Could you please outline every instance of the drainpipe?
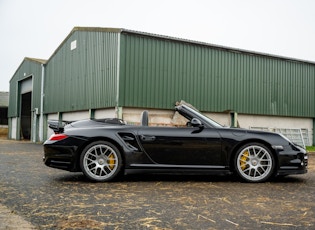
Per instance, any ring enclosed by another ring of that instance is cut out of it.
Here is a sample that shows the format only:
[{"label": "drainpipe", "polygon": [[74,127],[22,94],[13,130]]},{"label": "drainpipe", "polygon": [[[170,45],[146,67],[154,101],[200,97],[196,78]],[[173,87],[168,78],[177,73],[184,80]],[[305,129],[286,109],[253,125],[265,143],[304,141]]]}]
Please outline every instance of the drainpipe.
[{"label": "drainpipe", "polygon": [[116,66],[117,64],[116,75],[116,104],[115,109],[116,117],[120,119],[122,119],[122,109],[119,105],[119,98],[120,76],[119,67],[120,69],[120,35],[122,34],[118,33],[117,40],[117,61]]},{"label": "drainpipe", "polygon": [[39,141],[42,142],[43,140],[44,133],[43,124],[44,126],[43,118],[43,114],[44,98],[44,85],[45,69],[45,65],[43,64],[41,64],[42,69],[41,78],[41,88],[40,111],[39,128]]}]

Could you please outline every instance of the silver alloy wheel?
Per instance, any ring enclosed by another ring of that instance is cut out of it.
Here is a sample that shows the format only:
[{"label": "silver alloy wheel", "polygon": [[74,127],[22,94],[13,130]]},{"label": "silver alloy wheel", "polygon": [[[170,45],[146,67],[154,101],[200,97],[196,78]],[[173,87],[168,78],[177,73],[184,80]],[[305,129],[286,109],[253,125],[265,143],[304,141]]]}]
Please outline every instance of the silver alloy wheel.
[{"label": "silver alloy wheel", "polygon": [[109,180],[114,177],[117,171],[119,164],[119,158],[115,149],[106,144],[100,143],[90,147],[88,150],[83,153],[83,158],[81,162],[83,171],[90,179],[98,181],[104,181]]},{"label": "silver alloy wheel", "polygon": [[259,182],[264,181],[270,177],[273,172],[274,162],[272,153],[265,148],[259,145],[249,145],[244,148],[239,152],[237,156],[236,163],[237,170],[240,176],[246,180],[252,182]]}]

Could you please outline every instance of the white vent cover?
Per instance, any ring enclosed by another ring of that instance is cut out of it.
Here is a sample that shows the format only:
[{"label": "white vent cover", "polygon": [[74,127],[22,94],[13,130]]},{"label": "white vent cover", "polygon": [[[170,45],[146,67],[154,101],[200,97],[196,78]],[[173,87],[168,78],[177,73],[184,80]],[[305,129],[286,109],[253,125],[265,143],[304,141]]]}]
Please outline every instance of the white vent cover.
[{"label": "white vent cover", "polygon": [[77,40],[75,40],[71,42],[71,48],[70,46],[71,50],[73,50],[77,48]]}]

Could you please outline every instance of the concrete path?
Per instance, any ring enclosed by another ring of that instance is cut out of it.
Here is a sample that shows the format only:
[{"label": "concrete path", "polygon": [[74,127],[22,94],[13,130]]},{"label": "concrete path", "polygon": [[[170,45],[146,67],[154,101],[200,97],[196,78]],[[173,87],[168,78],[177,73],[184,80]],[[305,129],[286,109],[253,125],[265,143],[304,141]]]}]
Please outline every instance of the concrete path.
[{"label": "concrete path", "polygon": [[30,230],[37,229],[32,224],[8,209],[7,207],[0,204],[0,230],[17,230],[21,229],[26,230]]}]

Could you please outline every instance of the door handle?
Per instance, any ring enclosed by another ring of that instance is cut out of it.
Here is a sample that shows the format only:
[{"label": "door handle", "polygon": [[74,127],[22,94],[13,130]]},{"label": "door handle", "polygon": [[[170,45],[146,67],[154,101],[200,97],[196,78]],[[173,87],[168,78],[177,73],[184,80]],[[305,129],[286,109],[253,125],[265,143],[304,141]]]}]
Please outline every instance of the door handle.
[{"label": "door handle", "polygon": [[141,140],[144,141],[154,141],[156,138],[157,137],[153,136],[141,135]]}]

